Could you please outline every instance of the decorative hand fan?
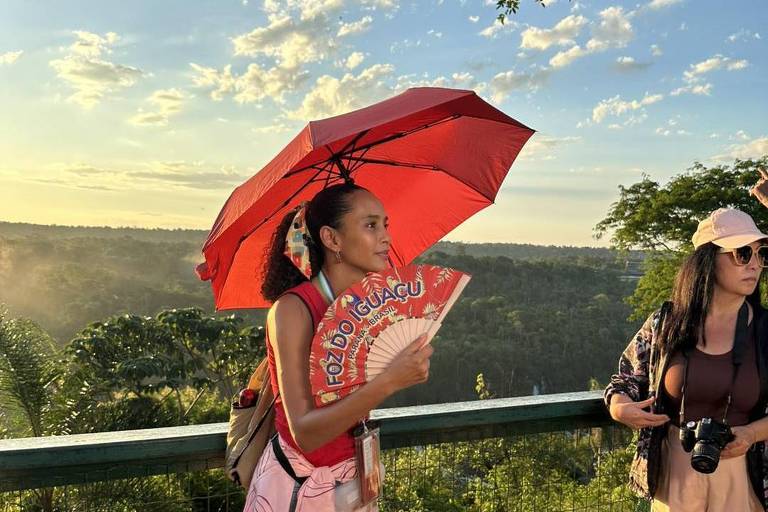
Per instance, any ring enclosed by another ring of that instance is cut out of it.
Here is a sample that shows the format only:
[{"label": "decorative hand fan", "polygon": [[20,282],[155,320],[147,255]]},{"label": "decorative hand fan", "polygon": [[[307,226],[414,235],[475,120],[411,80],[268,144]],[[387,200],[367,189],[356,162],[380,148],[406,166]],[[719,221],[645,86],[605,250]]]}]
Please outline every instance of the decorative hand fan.
[{"label": "decorative hand fan", "polygon": [[425,343],[429,343],[440,327],[442,322],[470,279],[469,275],[450,268],[419,264],[373,273],[346,290],[332,303],[318,327],[312,342],[310,357],[310,381],[316,404],[321,406],[344,397],[386,369],[398,353],[423,334],[428,334]]}]

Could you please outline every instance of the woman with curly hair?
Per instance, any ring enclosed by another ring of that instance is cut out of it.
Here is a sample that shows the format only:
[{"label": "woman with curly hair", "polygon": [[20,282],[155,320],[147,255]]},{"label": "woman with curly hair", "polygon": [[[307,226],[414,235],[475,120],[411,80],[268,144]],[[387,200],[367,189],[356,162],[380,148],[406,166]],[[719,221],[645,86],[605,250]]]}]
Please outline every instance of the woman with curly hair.
[{"label": "woman with curly hair", "polygon": [[420,337],[396,357],[387,370],[348,396],[322,408],[315,408],[309,380],[309,358],[311,342],[317,326],[328,307],[338,294],[370,273],[385,270],[389,265],[390,236],[387,230],[388,218],[382,203],[369,191],[350,182],[325,188],[309,202],[288,213],[274,233],[264,274],[263,295],[274,303],[267,316],[267,352],[271,384],[276,397],[275,424],[278,434],[266,448],[255,470],[246,501],[245,512],[272,511],[276,512],[350,510],[377,511],[375,502],[364,507],[356,494],[358,469],[355,463],[355,447],[352,429],[368,416],[370,411],[395,392],[427,380],[432,346],[422,346],[424,337]]}]

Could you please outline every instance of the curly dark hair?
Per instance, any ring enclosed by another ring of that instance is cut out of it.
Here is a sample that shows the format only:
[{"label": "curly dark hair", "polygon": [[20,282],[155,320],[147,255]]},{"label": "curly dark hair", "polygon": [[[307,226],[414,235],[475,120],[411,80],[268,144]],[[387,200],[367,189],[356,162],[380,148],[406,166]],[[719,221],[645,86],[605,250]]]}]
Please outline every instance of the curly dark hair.
[{"label": "curly dark hair", "polygon": [[[351,211],[352,207],[350,199],[354,192],[368,190],[351,182],[331,186],[318,192],[309,203],[306,214],[307,227],[311,239],[308,244],[313,275],[317,275],[325,260],[325,254],[321,243],[319,234],[321,227],[326,226],[339,229],[343,216]],[[293,209],[284,216],[274,233],[266,253],[267,261],[263,271],[262,295],[268,300],[273,302],[288,290],[308,279],[295,267],[289,258],[284,255],[286,236],[297,209]]]}]

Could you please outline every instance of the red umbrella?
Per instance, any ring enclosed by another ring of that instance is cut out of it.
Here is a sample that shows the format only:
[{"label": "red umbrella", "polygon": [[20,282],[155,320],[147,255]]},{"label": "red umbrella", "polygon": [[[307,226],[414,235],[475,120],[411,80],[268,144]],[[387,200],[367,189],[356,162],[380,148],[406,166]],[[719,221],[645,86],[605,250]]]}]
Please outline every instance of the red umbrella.
[{"label": "red umbrella", "polygon": [[266,247],[281,218],[301,201],[310,199],[321,189],[351,176],[357,184],[368,189],[382,201],[390,216],[391,258],[395,266],[406,265],[470,216],[492,203],[510,167],[533,131],[487,103],[471,91],[436,88],[413,88],[399,95],[366,108],[320,121],[312,121],[263,169],[234,190],[219,214],[203,247],[205,262],[197,267],[199,278],[212,281],[216,310],[268,307],[270,303],[261,296],[262,266]]}]

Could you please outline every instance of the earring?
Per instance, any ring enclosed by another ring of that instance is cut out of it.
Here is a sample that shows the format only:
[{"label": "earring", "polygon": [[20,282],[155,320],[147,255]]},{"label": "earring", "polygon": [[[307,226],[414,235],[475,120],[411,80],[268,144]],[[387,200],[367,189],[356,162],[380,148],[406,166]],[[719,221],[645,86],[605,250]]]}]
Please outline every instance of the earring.
[{"label": "earring", "polygon": [[341,263],[342,262],[341,253],[340,251],[336,251],[335,254],[337,263]]}]

